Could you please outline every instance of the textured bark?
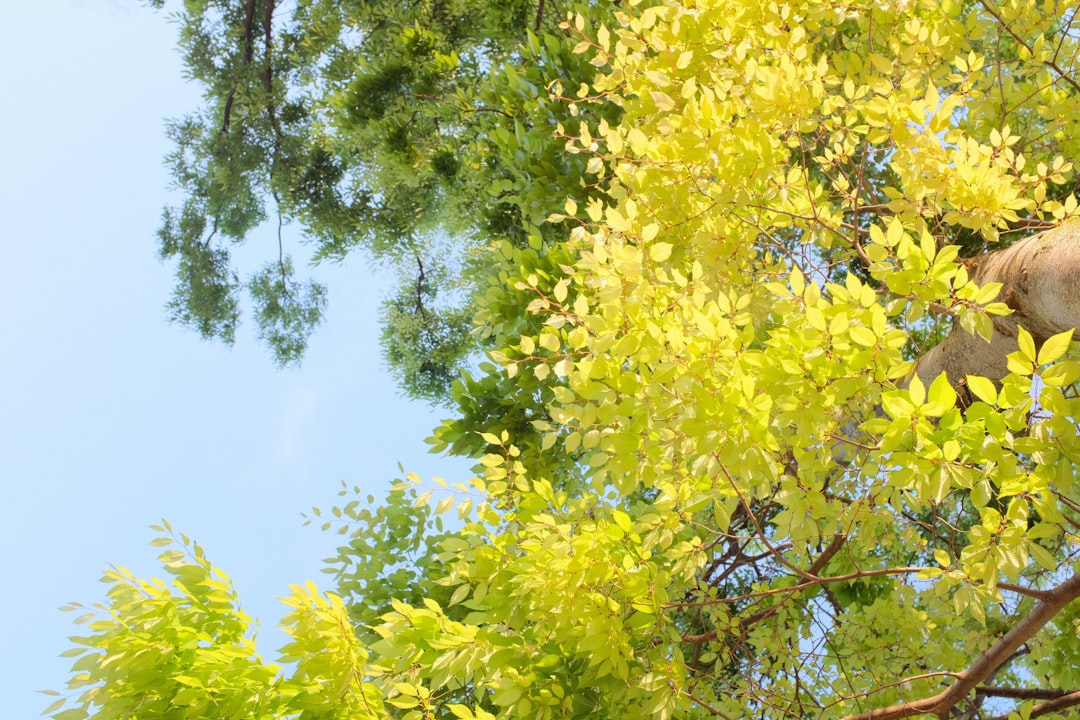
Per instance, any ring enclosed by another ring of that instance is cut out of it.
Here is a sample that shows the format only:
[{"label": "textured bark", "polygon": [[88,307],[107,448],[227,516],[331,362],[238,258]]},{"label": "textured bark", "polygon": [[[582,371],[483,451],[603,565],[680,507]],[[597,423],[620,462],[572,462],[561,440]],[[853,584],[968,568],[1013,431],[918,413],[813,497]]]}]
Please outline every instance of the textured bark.
[{"label": "textured bark", "polygon": [[997,300],[1006,303],[1013,311],[1012,315],[994,318],[994,332],[990,342],[964,331],[957,323],[946,339],[920,359],[916,368],[917,374],[926,386],[943,371],[955,387],[969,374],[983,376],[997,383],[1007,374],[1007,355],[1017,350],[1017,326],[1022,327],[1030,333],[1038,346],[1049,337],[1073,328],[1080,337],[1080,221],[1074,221],[1022,240],[1005,249],[974,259],[968,266],[972,279],[981,285],[993,282],[1003,283]]}]

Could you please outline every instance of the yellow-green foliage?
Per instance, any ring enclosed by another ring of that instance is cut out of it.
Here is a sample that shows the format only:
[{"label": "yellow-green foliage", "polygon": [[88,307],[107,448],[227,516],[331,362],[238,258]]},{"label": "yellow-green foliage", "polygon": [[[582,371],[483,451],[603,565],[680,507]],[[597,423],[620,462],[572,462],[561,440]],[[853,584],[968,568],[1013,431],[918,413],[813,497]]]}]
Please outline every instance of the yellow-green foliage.
[{"label": "yellow-green foliage", "polygon": [[[592,83],[549,88],[576,120],[554,128],[569,153],[588,157],[583,184],[603,183],[612,202],[594,199],[548,219],[570,228],[566,245],[492,246],[491,281],[478,322],[500,347],[477,376],[457,388],[462,415],[436,431],[436,446],[479,458],[477,479],[423,493],[414,477],[397,489],[435,507],[417,519],[435,533],[435,516],[457,506],[461,528],[439,536],[424,556],[428,601],[393,604],[362,632],[378,638],[363,648],[347,636],[345,604],[310,587],[288,599],[295,678],[270,680],[251,697],[278,697],[281,716],[435,718],[839,718],[940,694],[1076,572],[1080,501],[1073,479],[1080,452],[1075,424],[1080,366],[1069,354],[1071,331],[1037,343],[1023,330],[1002,384],[971,375],[960,394],[946,379],[903,381],[936,328],[930,310],[989,335],[991,316],[1008,313],[995,286],[977,287],[958,258],[1009,244],[1020,228],[1055,225],[1077,213],[1071,162],[1077,155],[1077,8],[1065,2],[882,0],[863,4],[735,0],[629,1],[606,26],[580,14],[568,17],[563,39],[597,68]],[[1076,690],[1077,642],[1074,604],[976,684],[1045,691],[1037,695],[966,691],[949,702],[967,717],[1033,713],[1018,700]],[[98,673],[101,692],[83,703],[110,718],[113,676]],[[369,544],[373,517],[350,504],[342,514]],[[623,113],[616,124],[592,111],[596,103],[616,103]],[[115,626],[105,624],[84,644],[108,648]],[[335,591],[359,607],[358,586],[344,580]],[[205,678],[204,658],[194,655],[182,675]],[[133,606],[116,600],[111,613],[125,623]],[[195,717],[174,701],[170,717]]]}]

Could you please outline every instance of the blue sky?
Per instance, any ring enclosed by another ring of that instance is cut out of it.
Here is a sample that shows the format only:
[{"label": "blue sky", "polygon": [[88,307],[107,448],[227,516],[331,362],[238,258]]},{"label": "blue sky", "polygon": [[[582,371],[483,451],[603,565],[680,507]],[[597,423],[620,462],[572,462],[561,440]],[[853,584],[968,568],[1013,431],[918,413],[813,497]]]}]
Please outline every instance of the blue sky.
[{"label": "blue sky", "polygon": [[[319,269],[330,288],[329,318],[316,335],[300,371],[277,371],[248,324],[232,349],[211,343],[166,322],[163,306],[171,290],[172,272],[156,260],[154,231],[168,199],[163,119],[192,109],[199,89],[182,81],[173,25],[135,0],[35,0],[8,4],[0,28],[0,60],[6,69],[0,115],[0,244],[0,489],[2,493],[0,605],[5,715],[15,718],[35,717],[49,702],[35,690],[63,688],[70,661],[58,657],[77,628],[56,608],[69,601],[100,602],[106,587],[97,580],[109,564],[123,565],[142,575],[158,574],[148,526],[162,518],[197,540],[237,584],[246,611],[261,619],[260,648],[271,658],[284,639],[275,628],[288,585],[310,578],[324,586],[320,560],[330,555],[339,536],[302,526],[301,511],[333,505],[342,480],[381,495],[403,466],[410,472],[462,482],[470,476],[467,463],[429,455],[423,441],[442,414],[400,398],[379,357],[376,313],[382,285],[363,258]],[[276,238],[270,230],[252,241],[275,254]]]}]

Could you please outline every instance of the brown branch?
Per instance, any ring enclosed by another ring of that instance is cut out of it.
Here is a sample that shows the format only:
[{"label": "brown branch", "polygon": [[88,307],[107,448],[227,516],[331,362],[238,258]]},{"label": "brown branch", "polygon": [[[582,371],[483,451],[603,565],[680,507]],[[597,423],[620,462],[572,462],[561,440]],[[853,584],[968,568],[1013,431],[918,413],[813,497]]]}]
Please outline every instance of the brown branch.
[{"label": "brown branch", "polygon": [[[266,96],[266,109],[273,137],[273,154],[271,161],[270,174],[273,176],[281,145],[281,130],[276,113],[276,109],[273,91],[273,67],[272,26],[273,14],[275,10],[275,0],[265,0],[263,21],[264,49],[263,83]],[[275,193],[275,198],[280,212],[280,202]]]},{"label": "brown branch", "polygon": [[753,525],[759,539],[778,562],[799,576],[807,580],[816,580],[815,576],[805,572],[785,559],[782,554],[772,545],[731,474],[725,466],[721,464],[722,471],[736,493],[749,519]]},{"label": "brown branch", "polygon": [[1039,600],[1045,600],[1048,595],[1048,591],[1039,590],[1009,583],[997,583],[997,587],[1002,590],[1029,597]]},{"label": "brown branch", "polygon": [[[1002,28],[1033,56],[1032,47],[1020,37],[990,4],[987,0],[980,0],[980,3],[983,7],[998,23]],[[1056,60],[1052,59],[1042,61],[1042,63],[1054,71],[1058,77],[1073,87],[1075,91],[1080,91],[1080,83],[1058,66]]]},{"label": "brown branch", "polygon": [[953,672],[939,671],[905,677],[899,680],[875,686],[872,690],[868,691],[865,695],[872,694],[896,687],[907,685],[917,681],[938,678],[942,677],[957,678],[958,674]]},{"label": "brown branch", "polygon": [[[763,596],[787,592],[791,594],[814,586],[826,586],[833,583],[842,582],[868,577],[908,574],[922,572],[927,569],[920,567],[904,567],[865,571],[859,571],[840,576],[826,577],[819,577],[793,586],[789,588],[780,588],[759,593]],[[778,604],[760,610],[740,620],[740,626],[744,627],[766,619],[774,614],[781,608]]]},{"label": "brown branch", "polygon": [[535,20],[534,28],[534,32],[539,33],[543,17],[545,6],[545,0],[539,0]]},{"label": "brown branch", "polygon": [[837,533],[830,544],[806,571],[806,575],[815,576],[822,570],[841,548],[846,539],[846,535],[842,533]]},{"label": "brown branch", "polygon": [[[264,51],[265,65],[263,73],[263,77],[264,87],[268,95],[272,94],[273,83],[272,68],[272,19],[275,8],[275,0],[265,0],[265,5],[263,21],[264,43]],[[273,104],[270,102],[270,112],[273,116]]]},{"label": "brown branch", "polygon": [[976,694],[991,697],[998,697],[1023,700],[1034,699],[1056,699],[1071,693],[1060,689],[1014,688],[985,686],[976,688]]},{"label": "brown branch", "polygon": [[425,274],[423,265],[418,255],[416,255],[416,260],[418,267],[418,274],[416,282],[416,310],[421,316],[426,314],[423,303],[422,294],[423,285],[425,281]]},{"label": "brown branch", "polygon": [[683,690],[683,694],[692,701],[710,713],[726,720],[732,720],[731,716],[730,716],[701,699],[697,697],[687,690]]},{"label": "brown branch", "polygon": [[[1057,711],[1080,705],[1080,691],[1074,691],[1053,700],[1034,706],[1029,716],[1031,718],[1039,717]],[[990,720],[1008,720],[1009,715],[1006,714],[990,718]]]},{"label": "brown branch", "polygon": [[[458,111],[464,113],[478,113],[485,112],[498,114],[508,118],[514,118],[514,115],[498,108],[481,107],[463,106],[455,108]],[[444,103],[448,102],[443,98],[428,94],[412,92],[407,92],[408,96],[435,103]]]},{"label": "brown branch", "polygon": [[235,88],[233,88],[227,96],[224,111],[224,117],[221,132],[223,133],[228,132],[230,125],[230,119],[235,93]]},{"label": "brown branch", "polygon": [[[872,577],[910,574],[926,571],[926,567],[903,567],[874,570],[860,571],[838,576],[822,577],[815,576],[811,579],[789,587],[779,588],[729,597],[672,603],[665,605],[665,609],[682,608],[731,603],[743,600],[755,600],[779,594],[793,594],[814,587]],[[762,609],[740,620],[740,625],[744,627],[769,617],[780,609],[778,604]],[[697,635],[685,635],[680,639],[685,642],[698,643],[715,638],[718,633],[716,629]]]},{"label": "brown branch", "polygon": [[[242,25],[245,42],[244,61],[249,65],[253,57],[253,26],[256,0],[247,0],[245,7],[245,16]],[[230,91],[226,99],[223,122],[221,132],[227,132],[230,127],[231,114],[236,92],[235,84]]]},{"label": "brown branch", "polygon": [[[942,719],[947,718],[951,709],[989,676],[1021,646],[1031,638],[1066,606],[1080,596],[1080,574],[1073,576],[1053,589],[1046,592],[1045,598],[993,645],[976,658],[969,667],[958,675],[956,682],[939,694],[911,702],[904,702],[854,715],[848,716],[843,720],[891,720],[932,713]],[[1080,703],[1080,691],[1050,702],[1057,703],[1067,698],[1072,698],[1066,707]]]}]

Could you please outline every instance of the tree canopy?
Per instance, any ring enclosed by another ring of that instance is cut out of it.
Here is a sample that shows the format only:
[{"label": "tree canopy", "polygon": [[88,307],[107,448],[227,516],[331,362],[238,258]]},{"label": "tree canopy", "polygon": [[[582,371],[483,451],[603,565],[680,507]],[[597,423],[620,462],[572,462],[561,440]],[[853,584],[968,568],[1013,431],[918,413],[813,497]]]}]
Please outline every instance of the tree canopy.
[{"label": "tree canopy", "polygon": [[[551,130],[569,117],[569,107],[548,95],[554,79],[590,79],[594,68],[560,39],[559,13],[580,6],[596,18],[608,17],[611,1],[548,4],[527,0],[425,2],[302,0],[280,7],[272,0],[205,0],[187,3],[175,16],[188,75],[205,90],[206,104],[191,114],[168,123],[175,150],[166,160],[183,199],[179,207],[167,208],[159,235],[162,259],[176,259],[176,291],[168,306],[171,318],[209,337],[233,343],[246,288],[258,332],[280,365],[298,364],[326,305],[327,289],[315,279],[296,281],[288,249],[300,231],[315,262],[340,261],[357,252],[401,275],[398,291],[385,302],[385,355],[406,393],[416,397],[445,402],[451,382],[477,345],[470,335],[478,257],[493,236],[523,245],[532,233],[551,241],[565,238],[565,230],[543,222],[569,196],[580,202],[604,195],[601,185],[581,186],[586,159],[566,152]],[[278,245],[269,250],[267,263],[245,281],[230,253],[272,215],[276,216]],[[600,103],[593,111],[613,119],[617,107]]]},{"label": "tree canopy", "polygon": [[[284,213],[329,213],[306,226],[327,258],[358,244],[413,263],[417,309],[426,302],[422,278],[435,264],[414,246],[439,227],[468,259],[444,272],[462,286],[473,334],[490,359],[453,382],[451,417],[433,432],[432,449],[476,459],[477,477],[456,481],[404,477],[381,504],[348,487],[325,523],[344,535],[328,587],[294,585],[281,623],[292,639],[273,663],[263,660],[228,578],[190,538],[157,525],[167,583],[109,569],[107,604],[82,615],[69,690],[50,710],[58,720],[82,718],[848,718],[1074,718],[1080,705],[1080,435],[1080,356],[1070,341],[1080,322],[1080,225],[1076,225],[1080,27],[1074,2],[885,0],[867,3],[700,0],[505,3],[296,1],[289,31],[277,34],[272,1],[186,3],[183,47],[212,74],[253,78],[208,90],[219,114],[195,120],[189,206],[166,220],[235,237],[234,215],[268,192]],[[318,154],[328,206],[301,200],[274,152]],[[286,84],[283,66],[254,63],[254,17],[307,83]],[[217,246],[181,258],[181,277],[210,278],[194,262],[225,268]],[[251,139],[253,169],[232,177],[246,146],[229,133]],[[257,77],[284,84],[268,104]],[[396,132],[408,136],[408,153],[389,153]],[[299,123],[279,139],[274,116]],[[221,137],[222,158],[199,155]],[[388,50],[425,47],[415,60]],[[226,188],[236,204],[214,205]]]}]

